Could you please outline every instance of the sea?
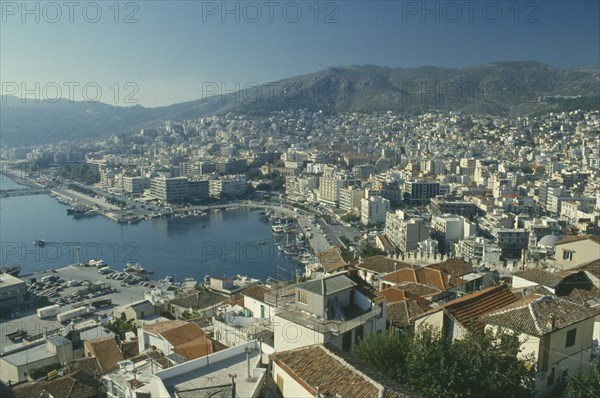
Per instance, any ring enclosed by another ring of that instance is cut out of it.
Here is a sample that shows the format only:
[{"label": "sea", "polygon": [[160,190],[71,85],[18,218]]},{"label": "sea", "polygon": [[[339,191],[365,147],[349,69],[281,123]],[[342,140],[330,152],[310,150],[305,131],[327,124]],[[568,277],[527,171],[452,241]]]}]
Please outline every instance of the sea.
[{"label": "sea", "polygon": [[[60,268],[71,264],[85,262],[91,259],[103,259],[112,269],[122,270],[127,263],[140,263],[146,270],[154,272],[154,280],[169,275],[180,281],[190,277],[202,282],[205,276],[247,276],[264,280],[271,278],[280,280],[293,279],[300,270],[298,263],[277,250],[277,243],[269,225],[260,215],[259,211],[241,208],[211,212],[203,216],[172,217],[148,220],[133,224],[120,224],[99,215],[93,217],[75,218],[66,213],[67,206],[47,194],[0,198],[0,267],[22,265],[21,276],[44,270]],[[4,175],[0,175],[0,189],[26,188]],[[34,240],[43,240],[47,243],[42,248],[33,244]]]}]

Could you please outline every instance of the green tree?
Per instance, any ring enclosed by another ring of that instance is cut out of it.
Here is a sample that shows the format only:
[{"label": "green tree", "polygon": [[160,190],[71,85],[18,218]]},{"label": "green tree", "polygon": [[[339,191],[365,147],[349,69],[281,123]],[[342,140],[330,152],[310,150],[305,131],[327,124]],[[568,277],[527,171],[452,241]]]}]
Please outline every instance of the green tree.
[{"label": "green tree", "polygon": [[415,333],[408,331],[396,331],[381,335],[371,335],[353,350],[355,356],[399,383],[407,386],[425,397],[439,398],[446,397],[530,397],[533,380],[528,361],[517,356],[520,346],[517,336],[503,331],[491,332],[492,331],[467,333],[462,340],[451,342],[437,329],[425,326]]},{"label": "green tree", "polygon": [[370,257],[378,255],[383,255],[386,253],[369,242],[367,242],[365,246],[361,249],[360,254],[361,257]]},{"label": "green tree", "polygon": [[119,340],[124,340],[126,332],[132,331],[137,334],[137,329],[134,323],[134,319],[127,319],[125,312],[121,312],[120,317],[114,320],[107,323],[106,328],[111,331],[117,335]]},{"label": "green tree", "polygon": [[590,374],[586,375],[570,375],[567,379],[567,385],[565,393],[567,398],[595,398],[600,396],[600,361],[597,357],[592,364],[592,370]]}]

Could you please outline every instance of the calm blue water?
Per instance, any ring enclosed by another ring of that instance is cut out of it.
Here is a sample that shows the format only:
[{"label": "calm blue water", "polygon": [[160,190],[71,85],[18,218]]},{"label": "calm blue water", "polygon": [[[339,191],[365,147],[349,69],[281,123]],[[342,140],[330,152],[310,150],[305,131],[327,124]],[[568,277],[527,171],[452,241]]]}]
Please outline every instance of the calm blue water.
[{"label": "calm blue water", "polygon": [[[291,278],[298,269],[297,263],[289,260],[279,254],[269,226],[260,220],[258,212],[243,209],[224,211],[195,217],[159,219],[132,224],[118,224],[101,216],[77,219],[66,215],[67,206],[46,195],[0,198],[0,266],[23,264],[22,275],[50,268],[58,268],[79,261],[86,261],[93,258],[102,258],[111,268],[121,270],[126,262],[140,262],[145,269],[155,271],[156,278],[171,274],[179,281],[188,276],[200,280],[207,274],[215,276],[230,276],[239,274],[264,279],[275,276],[276,265],[280,278]],[[0,175],[0,188],[9,189],[21,187],[9,179]],[[35,239],[44,239],[47,243],[43,249],[32,244]],[[266,245],[258,245],[257,241],[265,241]]]}]

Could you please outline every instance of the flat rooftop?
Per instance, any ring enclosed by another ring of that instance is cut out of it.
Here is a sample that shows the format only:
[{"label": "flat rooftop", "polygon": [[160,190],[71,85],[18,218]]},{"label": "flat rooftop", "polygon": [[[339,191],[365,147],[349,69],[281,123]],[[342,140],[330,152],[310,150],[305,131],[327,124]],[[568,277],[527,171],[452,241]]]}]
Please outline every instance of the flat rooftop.
[{"label": "flat rooftop", "polygon": [[46,343],[44,343],[34,346],[25,350],[20,351],[9,354],[2,358],[15,366],[22,366],[27,364],[31,364],[42,360],[50,358],[55,357],[55,354],[48,350]]},{"label": "flat rooftop", "polygon": [[[238,375],[235,379],[237,395],[241,397],[247,397],[252,396],[265,373],[264,367],[258,369],[261,355],[259,349],[253,349],[249,355],[252,380],[247,380],[247,367],[246,354],[241,345],[210,355],[207,366],[207,358],[203,357],[196,360],[199,367],[190,368],[191,361],[180,365],[182,367],[181,374],[165,378],[161,377],[160,372],[155,375],[161,378],[165,387],[172,396],[182,396],[182,392],[191,390],[206,389],[206,394],[210,392],[210,387],[231,385],[231,379],[229,375]],[[195,391],[194,397],[202,397],[202,391]],[[164,371],[170,373],[176,370],[177,366]],[[230,353],[234,350],[232,355],[226,355]]]},{"label": "flat rooftop", "polygon": [[0,273],[0,289],[5,287],[12,286],[25,283],[24,281],[18,278],[8,274],[4,273]]}]

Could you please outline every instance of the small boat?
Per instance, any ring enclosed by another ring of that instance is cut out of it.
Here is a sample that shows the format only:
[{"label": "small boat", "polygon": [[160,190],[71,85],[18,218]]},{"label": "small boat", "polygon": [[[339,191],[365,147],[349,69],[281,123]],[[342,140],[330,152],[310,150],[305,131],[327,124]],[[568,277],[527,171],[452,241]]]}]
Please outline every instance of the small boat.
[{"label": "small boat", "polygon": [[46,244],[45,240],[35,240],[34,239],[33,244],[36,246],[40,247],[44,247]]},{"label": "small boat", "polygon": [[267,243],[264,241],[258,241],[257,244],[260,245],[264,245]]},{"label": "small boat", "polygon": [[148,271],[143,268],[139,263],[126,263],[126,265],[124,269],[124,272],[140,275],[146,275],[153,274],[153,271]]},{"label": "small boat", "polygon": [[203,223],[202,225],[201,223],[200,228],[204,229],[206,227]]},{"label": "small boat", "polygon": [[279,225],[273,225],[272,228],[272,232],[275,234],[281,234],[285,233],[285,228],[283,225]]}]

